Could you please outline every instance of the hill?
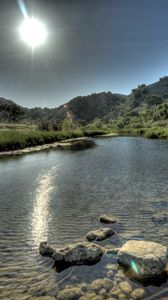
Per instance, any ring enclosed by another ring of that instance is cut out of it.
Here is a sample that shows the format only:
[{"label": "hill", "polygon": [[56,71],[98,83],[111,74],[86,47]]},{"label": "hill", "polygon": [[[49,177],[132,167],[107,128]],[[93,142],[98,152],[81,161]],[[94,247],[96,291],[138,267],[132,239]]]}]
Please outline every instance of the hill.
[{"label": "hill", "polygon": [[113,124],[119,128],[122,128],[131,126],[137,128],[153,125],[160,126],[168,126],[168,76],[166,76],[154,83],[149,85],[141,84],[137,88],[133,89],[130,95],[114,94],[110,92],[95,93],[91,95],[76,97],[65,104],[53,109],[36,107],[32,109],[25,108],[18,105],[12,101],[0,97],[0,122],[26,122],[37,123],[41,120],[57,122],[61,122],[67,117],[74,122],[78,122],[82,124],[87,124],[98,118],[104,122]]},{"label": "hill", "polygon": [[2,98],[0,98],[0,121],[2,122],[6,122],[6,121],[10,122],[14,122],[18,120],[19,119],[23,118],[24,114],[24,109],[20,106],[13,102],[13,101]]}]

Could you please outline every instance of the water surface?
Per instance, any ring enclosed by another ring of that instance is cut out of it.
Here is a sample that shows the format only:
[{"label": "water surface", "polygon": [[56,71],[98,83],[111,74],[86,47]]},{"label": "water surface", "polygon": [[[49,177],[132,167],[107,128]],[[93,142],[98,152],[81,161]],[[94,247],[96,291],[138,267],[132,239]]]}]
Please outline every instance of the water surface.
[{"label": "water surface", "polygon": [[[102,226],[99,222],[99,215],[105,213],[110,213],[119,219],[118,223],[112,226],[116,232],[115,236],[101,243],[103,245],[120,246],[129,239],[143,239],[162,243],[167,246],[168,242],[168,223],[151,220],[155,213],[163,215],[167,211],[168,195],[168,142],[160,140],[149,140],[141,138],[127,137],[119,137],[107,139],[96,139],[97,147],[82,151],[53,151],[31,154],[19,157],[0,159],[0,298],[4,299],[4,293],[8,292],[8,299],[16,299],[16,293],[25,297],[29,296],[54,295],[61,289],[67,285],[77,285],[82,282],[89,283],[95,279],[107,277],[106,263],[116,263],[116,257],[106,256],[97,264],[93,266],[72,267],[60,273],[56,273],[52,267],[53,263],[50,259],[41,257],[38,252],[38,248],[40,241],[48,240],[52,245],[62,245],[83,239],[88,231]],[[145,287],[146,295],[150,295],[167,288],[167,282],[158,287],[151,286]],[[126,277],[124,278],[134,287],[140,287],[140,283],[132,282]]]}]

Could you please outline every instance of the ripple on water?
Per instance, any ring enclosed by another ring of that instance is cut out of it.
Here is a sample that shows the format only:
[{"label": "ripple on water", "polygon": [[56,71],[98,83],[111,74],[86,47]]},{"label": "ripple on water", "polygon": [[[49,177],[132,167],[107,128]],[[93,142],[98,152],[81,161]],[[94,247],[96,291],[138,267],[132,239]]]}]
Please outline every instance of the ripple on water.
[{"label": "ripple on water", "polygon": [[[55,295],[59,289],[67,285],[77,285],[84,281],[88,283],[95,279],[108,276],[104,265],[112,262],[116,265],[115,256],[106,256],[97,264],[91,267],[85,266],[69,268],[58,274],[53,268],[53,260],[41,257],[38,252],[39,243],[44,240],[48,240],[53,245],[64,245],[83,238],[89,230],[98,228],[105,225],[99,223],[99,215],[106,213],[110,213],[118,218],[118,223],[111,225],[116,232],[115,236],[101,243],[103,245],[119,246],[131,238],[157,241],[167,245],[168,241],[167,224],[153,223],[152,216],[157,213],[163,214],[167,208],[168,196],[168,143],[164,141],[146,140],[139,138],[117,138],[105,140],[97,140],[98,147],[80,152],[55,152],[33,154],[20,158],[3,161],[0,167],[0,188],[1,192],[0,207],[0,289],[5,289],[11,293],[19,292],[25,295]],[[150,287],[145,287],[146,293],[150,295],[158,291],[158,288]],[[117,273],[117,269],[114,270],[113,277]],[[159,287],[163,290],[167,285]],[[136,287],[140,285],[133,283]]]}]

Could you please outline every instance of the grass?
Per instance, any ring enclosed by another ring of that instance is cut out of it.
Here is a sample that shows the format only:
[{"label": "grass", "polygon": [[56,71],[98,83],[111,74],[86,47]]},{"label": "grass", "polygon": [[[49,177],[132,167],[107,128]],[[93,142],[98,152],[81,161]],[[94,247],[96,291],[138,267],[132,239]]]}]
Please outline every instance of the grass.
[{"label": "grass", "polygon": [[96,126],[87,126],[72,128],[64,128],[58,131],[47,131],[37,130],[37,127],[33,125],[17,124],[13,125],[9,124],[2,125],[1,123],[0,128],[0,151],[6,151],[17,150],[44,144],[52,143],[66,139],[72,138],[83,137],[83,136],[92,137],[105,134],[116,133],[120,135],[130,136],[143,136],[147,138],[151,138],[168,139],[168,128],[157,127],[151,128],[124,128],[119,130],[112,128],[108,126],[103,126],[103,128],[96,128]]},{"label": "grass", "polygon": [[0,123],[0,131],[3,130],[21,130],[25,131],[30,130],[37,130],[38,126],[34,124],[14,123]]},{"label": "grass", "polygon": [[168,128],[155,127],[153,128],[140,128],[136,129],[132,128],[126,128],[118,131],[119,134],[122,135],[142,136],[143,136],[147,138],[154,139],[168,139]]},{"label": "grass", "polygon": [[27,147],[31,147],[55,142],[70,138],[75,138],[85,136],[89,136],[89,137],[97,135],[107,133],[103,130],[83,129],[78,128],[73,130],[50,131],[28,130],[0,130],[0,151],[9,151],[14,150],[23,149]]}]

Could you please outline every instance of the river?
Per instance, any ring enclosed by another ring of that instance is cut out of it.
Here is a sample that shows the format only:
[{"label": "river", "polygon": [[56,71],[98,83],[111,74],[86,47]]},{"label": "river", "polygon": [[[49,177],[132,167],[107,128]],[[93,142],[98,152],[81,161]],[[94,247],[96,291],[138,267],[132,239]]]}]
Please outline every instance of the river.
[{"label": "river", "polygon": [[[141,239],[153,241],[168,245],[168,219],[153,220],[152,216],[159,215],[163,216],[167,209],[168,205],[168,142],[161,140],[148,140],[143,138],[129,137],[116,137],[107,139],[96,139],[96,147],[81,151],[67,151],[53,150],[16,157],[5,158],[0,160],[0,299],[28,299],[34,296],[42,296],[46,295],[55,296],[57,292],[68,285],[76,286],[83,282],[89,285],[95,278],[103,278],[108,276],[107,265],[114,264],[114,270],[111,280],[116,276],[117,266],[116,256],[104,255],[101,261],[93,266],[81,266],[71,267],[59,273],[54,270],[52,259],[41,257],[38,252],[38,248],[41,241],[47,240],[54,245],[62,245],[83,239],[88,231],[105,225],[99,224],[99,216],[104,213],[110,213],[119,220],[116,224],[110,225],[117,233],[110,238],[100,243],[102,245],[111,245],[118,248],[129,239]],[[165,290],[168,286],[166,282],[159,286],[152,285],[143,287],[141,283],[132,282],[124,275],[123,280],[128,282],[134,288],[142,287],[145,291],[146,297]],[[104,299],[108,299],[108,295],[104,295]]]}]

